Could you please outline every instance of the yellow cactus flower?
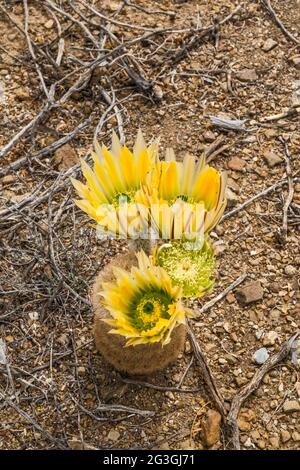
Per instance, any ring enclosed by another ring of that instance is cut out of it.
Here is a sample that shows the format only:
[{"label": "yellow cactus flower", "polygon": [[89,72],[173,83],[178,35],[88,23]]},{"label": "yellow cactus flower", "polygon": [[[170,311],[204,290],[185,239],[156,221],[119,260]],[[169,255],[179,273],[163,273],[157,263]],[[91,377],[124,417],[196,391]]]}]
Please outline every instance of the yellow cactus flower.
[{"label": "yellow cactus flower", "polygon": [[158,249],[156,248],[152,256],[154,264],[161,266],[165,270],[172,280],[174,284],[181,287],[183,297],[190,298],[201,297],[213,287],[215,281],[213,275],[215,264],[214,250],[206,239],[204,243],[194,244],[177,240],[163,245]]},{"label": "yellow cactus flower", "polygon": [[86,185],[75,179],[72,179],[73,186],[81,199],[75,201],[76,205],[97,222],[100,229],[122,235],[128,236],[127,227],[131,226],[132,233],[138,233],[140,226],[139,216],[141,210],[136,203],[136,193],[146,181],[147,176],[157,158],[157,143],[147,146],[140,130],[139,130],[132,153],[126,146],[122,146],[116,134],[112,133],[112,142],[110,151],[105,145],[96,144],[92,156],[94,164],[92,169],[85,161],[81,161],[82,173],[86,180]]},{"label": "yellow cactus flower", "polygon": [[137,255],[138,261],[138,267],[132,267],[130,272],[115,267],[114,273],[116,278],[116,282],[103,283],[103,291],[99,293],[103,298],[102,303],[110,312],[112,319],[103,320],[114,328],[109,333],[121,335],[127,338],[126,346],[158,342],[165,346],[170,340],[173,329],[180,324],[185,324],[186,315],[192,314],[181,302],[181,287],[173,285],[172,281],[164,269],[153,265],[151,259],[141,250]]},{"label": "yellow cactus flower", "polygon": [[226,204],[226,173],[221,174],[213,168],[206,165],[204,155],[197,164],[193,155],[186,155],[182,162],[176,162],[173,149],[167,149],[165,161],[157,162],[147,177],[147,181],[142,190],[138,192],[137,201],[151,208],[152,221],[154,222],[154,227],[160,235],[171,232],[169,238],[183,238],[187,235],[186,224],[190,221],[190,231],[194,229],[204,234],[211,230],[218,222],[224,211]]}]

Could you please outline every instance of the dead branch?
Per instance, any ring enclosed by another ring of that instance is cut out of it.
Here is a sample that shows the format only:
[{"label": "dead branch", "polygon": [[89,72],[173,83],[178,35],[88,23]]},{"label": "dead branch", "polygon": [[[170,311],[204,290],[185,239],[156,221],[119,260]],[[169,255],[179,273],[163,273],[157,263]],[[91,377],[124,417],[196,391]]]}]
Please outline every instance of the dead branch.
[{"label": "dead branch", "polygon": [[211,309],[212,305],[213,306],[225,297],[227,296],[227,294],[233,290],[239,285],[246,279],[247,275],[246,273],[245,273],[240,276],[231,284],[223,291],[211,300],[203,305],[200,309],[197,309],[198,316],[206,312]]},{"label": "dead branch", "polygon": [[265,123],[263,122],[277,121],[283,118],[289,117],[293,117],[299,114],[300,110],[300,105],[295,105],[297,106],[293,106],[286,111],[273,115],[267,116],[262,118],[261,121],[261,122]]},{"label": "dead branch", "polygon": [[265,374],[290,355],[292,345],[296,338],[300,335],[300,331],[299,331],[292,335],[290,339],[283,344],[278,352],[271,356],[260,368],[254,375],[248,384],[243,387],[237,395],[232,400],[230,409],[226,418],[225,427],[228,443],[232,445],[234,449],[238,450],[240,449],[239,434],[239,430],[237,421],[240,410],[245,401],[259,386]]},{"label": "dead branch", "polygon": [[[56,151],[58,149],[65,144],[69,142],[79,133],[91,122],[92,118],[92,113],[87,119],[82,122],[70,132],[51,144],[39,150],[31,156],[31,160],[36,160],[42,157],[45,157]],[[8,165],[3,167],[3,169],[0,169],[0,177],[8,174],[21,168],[27,163],[28,159],[27,157],[22,157]]]},{"label": "dead branch", "polygon": [[284,155],[286,166],[286,172],[288,183],[288,194],[285,200],[283,208],[283,218],[281,234],[282,243],[285,243],[287,239],[288,223],[288,211],[293,198],[294,193],[293,178],[291,166],[291,157],[288,146],[286,141],[283,137],[279,137],[280,142],[284,145]]},{"label": "dead branch", "polygon": [[37,430],[49,441],[53,444],[56,446],[54,447],[64,450],[68,449],[67,448],[62,442],[61,440],[54,437],[47,431],[38,424],[29,414],[24,411],[16,404],[11,400],[3,395],[1,391],[0,392],[0,398],[5,402],[12,408],[29,423]]},{"label": "dead branch", "polygon": [[199,366],[205,382],[216,404],[216,405],[222,416],[226,416],[226,410],[225,406],[224,399],[219,391],[212,373],[209,367],[205,356],[196,338],[191,322],[188,318],[187,325],[190,341],[196,358],[199,364]]},{"label": "dead branch", "polygon": [[25,136],[41,123],[47,117],[54,106],[53,104],[47,103],[46,104],[35,118],[34,118],[17,133],[0,151],[0,158],[1,158],[5,157],[12,148]]},{"label": "dead branch", "polygon": [[[187,56],[189,52],[196,48],[201,42],[205,37],[211,34],[215,31],[216,23],[206,28],[190,32],[187,36],[183,41],[183,46],[174,54],[168,58],[168,62],[173,64],[173,65],[177,64]],[[242,5],[240,4],[228,15],[220,21],[217,21],[218,26],[220,26],[231,20],[242,8]]]},{"label": "dead branch", "polygon": [[[258,199],[265,196],[281,187],[285,184],[288,183],[288,178],[285,178],[279,181],[278,181],[264,190],[258,193],[251,198],[246,201],[239,206],[224,214],[221,219],[221,222],[234,215],[248,206]],[[300,180],[300,178],[295,178],[294,180],[295,182]]]},{"label": "dead branch", "polygon": [[24,29],[28,47],[40,80],[42,88],[48,100],[50,99],[49,91],[45,83],[45,81],[40,67],[37,61],[37,60],[32,44],[30,36],[28,31],[29,23],[29,16],[28,5],[27,0],[23,0],[24,11],[25,17],[25,22]]},{"label": "dead branch", "polygon": [[263,5],[267,10],[273,20],[279,27],[287,38],[288,38],[294,43],[298,45],[300,44],[297,38],[287,29],[283,23],[278,17],[278,16],[272,6],[270,0],[260,0]]}]

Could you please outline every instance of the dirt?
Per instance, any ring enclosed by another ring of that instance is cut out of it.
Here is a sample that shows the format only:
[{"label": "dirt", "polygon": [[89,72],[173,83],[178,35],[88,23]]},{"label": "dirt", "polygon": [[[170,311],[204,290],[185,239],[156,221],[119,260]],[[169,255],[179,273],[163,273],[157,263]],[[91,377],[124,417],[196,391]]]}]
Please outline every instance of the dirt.
[{"label": "dirt", "polygon": [[[260,1],[245,1],[242,9],[228,21],[200,40],[177,62],[171,58],[198,33],[190,31],[197,26],[203,28],[228,15],[238,4],[234,1],[140,1],[135,2],[95,1],[93,6],[115,22],[103,21],[120,41],[137,38],[155,28],[181,29],[185,32],[164,32],[130,45],[131,66],[152,84],[148,91],[131,78],[119,62],[96,67],[92,75],[70,96],[17,142],[1,160],[0,175],[0,336],[5,344],[8,364],[0,363],[0,449],[43,449],[84,447],[161,449],[204,448],[202,425],[205,413],[216,408],[202,378],[188,342],[177,363],[157,375],[143,380],[168,389],[163,390],[130,383],[108,365],[96,351],[92,335],[92,313],[89,301],[89,290],[98,271],[116,254],[127,250],[126,242],[99,240],[86,216],[75,208],[67,170],[90,151],[96,126],[103,115],[99,139],[108,143],[112,129],[120,131],[120,111],[127,145],[132,146],[138,127],[142,129],[147,140],[159,136],[161,151],[172,145],[179,160],[187,151],[199,156],[219,139],[224,150],[212,155],[212,166],[228,170],[230,195],[228,212],[286,176],[286,149],[290,152],[294,194],[288,213],[287,240],[282,239],[283,208],[288,186],[283,185],[222,221],[211,235],[218,244],[217,281],[213,292],[194,304],[200,307],[221,292],[245,271],[248,277],[240,287],[257,280],[263,288],[263,297],[246,305],[240,304],[233,291],[194,321],[195,331],[222,393],[228,402],[252,377],[259,366],[252,362],[254,352],[265,346],[271,356],[300,326],[299,265],[299,214],[300,196],[299,165],[300,127],[297,109],[280,119],[267,119],[285,112],[296,103],[300,77],[299,61],[300,47],[283,33]],[[24,28],[23,2],[2,2],[0,20],[0,144],[4,146],[44,108],[45,96],[25,36],[16,26]],[[300,449],[299,411],[287,411],[286,401],[299,401],[299,369],[288,359],[269,372],[258,389],[244,404],[239,420],[242,449]],[[79,25],[57,12],[65,44],[61,65],[54,66],[57,55],[57,24],[45,2],[29,1],[29,31],[38,63],[47,87],[73,71],[72,75],[55,88],[59,98],[82,73],[84,62],[91,62],[96,55],[95,47]],[[287,29],[300,41],[300,2],[273,0],[272,6]],[[61,149],[40,157],[37,152],[65,136],[90,116],[90,122],[68,142],[65,162]],[[233,131],[213,125],[209,115],[244,121],[244,130]],[[121,405],[155,412],[154,416],[98,410],[102,404]],[[99,28],[82,19],[68,4],[57,2],[69,14],[85,23],[99,42]],[[86,16],[99,25],[100,20],[79,2],[70,2]],[[189,365],[183,385],[193,392],[172,391]],[[118,112],[105,102],[103,90],[112,97],[115,92]],[[212,449],[223,449],[226,445],[222,432]],[[24,156],[25,160],[16,171],[10,166]],[[278,157],[275,165],[264,156],[271,153]],[[113,47],[108,39],[103,48]]]}]

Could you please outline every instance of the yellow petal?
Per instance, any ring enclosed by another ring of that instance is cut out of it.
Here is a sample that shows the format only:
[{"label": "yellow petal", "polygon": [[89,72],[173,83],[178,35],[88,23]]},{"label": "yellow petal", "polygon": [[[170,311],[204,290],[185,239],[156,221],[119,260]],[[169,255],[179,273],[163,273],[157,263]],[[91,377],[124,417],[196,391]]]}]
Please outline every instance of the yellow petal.
[{"label": "yellow petal", "polygon": [[122,172],[123,177],[125,181],[126,188],[131,188],[136,186],[137,184],[137,175],[138,177],[136,170],[135,161],[133,155],[128,149],[125,145],[120,154],[120,164]]},{"label": "yellow petal", "polygon": [[147,153],[147,148],[146,143],[143,136],[141,129],[139,128],[136,139],[133,149],[133,154],[136,162],[137,161],[141,153],[146,151]]},{"label": "yellow petal", "polygon": [[196,198],[199,201],[204,201],[205,205],[208,210],[212,209],[215,206],[219,196],[221,180],[220,175],[217,170],[211,167],[208,167],[202,171],[196,181],[192,190],[192,196]]},{"label": "yellow petal", "polygon": [[195,157],[191,155],[187,154],[184,158],[183,163],[183,170],[181,188],[182,186],[182,194],[187,195],[188,195],[190,190],[195,172]]}]

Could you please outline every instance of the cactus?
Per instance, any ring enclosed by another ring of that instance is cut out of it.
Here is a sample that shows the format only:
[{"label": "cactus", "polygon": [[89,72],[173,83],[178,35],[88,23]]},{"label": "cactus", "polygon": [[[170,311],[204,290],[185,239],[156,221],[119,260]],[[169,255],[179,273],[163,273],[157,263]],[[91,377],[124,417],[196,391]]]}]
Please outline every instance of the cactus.
[{"label": "cactus", "polygon": [[183,349],[186,337],[186,328],[184,324],[180,324],[173,329],[168,343],[163,345],[161,341],[126,347],[126,337],[119,334],[110,334],[111,326],[102,320],[112,319],[110,312],[102,303],[99,294],[101,290],[103,282],[114,282],[114,272],[115,267],[129,271],[133,266],[137,266],[137,261],[136,256],[132,253],[117,256],[109,263],[105,267],[98,275],[95,281],[92,291],[92,303],[94,311],[94,335],[97,348],[107,361],[120,371],[132,375],[150,375],[166,367],[177,359],[178,355]]}]

